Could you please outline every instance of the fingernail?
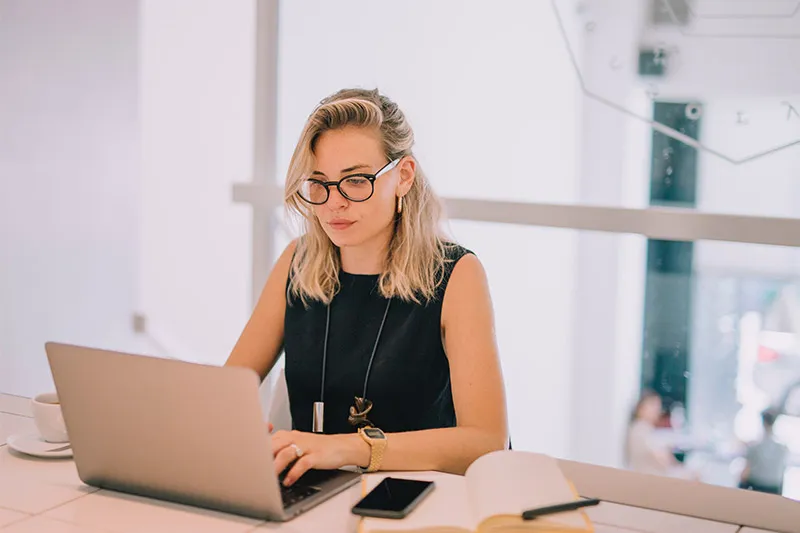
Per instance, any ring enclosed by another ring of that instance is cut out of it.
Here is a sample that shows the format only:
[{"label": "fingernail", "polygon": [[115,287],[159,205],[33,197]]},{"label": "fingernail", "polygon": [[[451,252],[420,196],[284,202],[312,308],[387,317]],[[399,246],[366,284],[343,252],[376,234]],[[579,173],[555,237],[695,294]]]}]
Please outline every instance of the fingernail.
[{"label": "fingernail", "polygon": [[283,484],[283,485],[288,487],[289,486],[291,485],[292,481],[291,479],[287,477],[287,478],[284,479]]}]

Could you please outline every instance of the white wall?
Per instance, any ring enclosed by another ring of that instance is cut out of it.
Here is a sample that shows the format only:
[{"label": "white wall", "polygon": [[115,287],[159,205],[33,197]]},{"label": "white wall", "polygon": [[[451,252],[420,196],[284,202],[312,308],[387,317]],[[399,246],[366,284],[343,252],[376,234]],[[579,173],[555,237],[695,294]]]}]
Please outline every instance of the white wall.
[{"label": "white wall", "polygon": [[131,346],[130,321],[137,297],[139,208],[137,105],[138,18],[136,2],[121,0],[0,0],[0,143],[0,391],[27,396],[53,387],[42,344],[53,340],[122,348]]},{"label": "white wall", "polygon": [[[0,392],[30,395],[52,386],[42,343],[55,340],[218,363],[224,362],[250,311],[250,212],[231,202],[231,183],[251,179],[255,2],[157,2],[130,0],[79,0],[72,2],[2,0],[0,26],[0,174]],[[144,313],[154,343],[132,333],[132,314]]]},{"label": "white wall", "polygon": [[148,333],[174,357],[211,363],[224,363],[248,317],[250,309],[251,235],[250,210],[231,202],[231,187],[234,182],[251,180],[252,157],[255,1],[142,0],[141,5],[141,65],[140,78],[142,129],[142,226],[141,253],[138,264],[141,272],[140,308],[146,317]]},{"label": "white wall", "polygon": [[[621,466],[625,425],[631,402],[635,400],[639,382],[646,240],[638,236],[608,234],[580,231],[574,293],[573,337],[572,409],[569,414],[572,431],[570,458],[611,466]],[[587,97],[583,101],[581,132],[579,203],[643,208],[648,203],[650,131],[648,126],[602,101]],[[647,116],[653,104],[641,97],[641,82],[636,71],[636,52],[646,6],[637,0],[614,0],[614,10],[607,1],[594,2],[578,18],[595,29],[581,39],[572,37],[570,45],[583,52],[579,66],[586,91]],[[610,57],[616,57],[615,68],[610,67]]]}]

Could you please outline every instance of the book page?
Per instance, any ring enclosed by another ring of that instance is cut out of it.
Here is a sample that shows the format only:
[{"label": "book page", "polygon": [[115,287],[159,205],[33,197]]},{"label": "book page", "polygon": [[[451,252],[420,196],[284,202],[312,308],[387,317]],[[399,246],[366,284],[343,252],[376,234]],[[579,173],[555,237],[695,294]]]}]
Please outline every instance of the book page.
[{"label": "book page", "polygon": [[404,519],[363,518],[359,532],[370,533],[397,531],[462,531],[466,533],[472,533],[478,525],[474,512],[474,506],[469,502],[466,481],[463,476],[431,472],[419,473],[404,472],[365,476],[364,495],[373,488],[385,477],[393,477],[434,481],[434,490]]},{"label": "book page", "polygon": [[519,518],[520,524],[529,524],[532,529],[540,523],[552,529],[564,529],[587,530],[587,525],[582,513],[577,511],[556,514],[529,522],[523,522],[520,517],[523,511],[534,508],[573,501],[576,497],[560,469],[556,460],[549,456],[521,451],[499,451],[485,455],[474,462],[467,471],[466,475],[469,491],[476,508],[478,524],[491,517],[502,515]]}]

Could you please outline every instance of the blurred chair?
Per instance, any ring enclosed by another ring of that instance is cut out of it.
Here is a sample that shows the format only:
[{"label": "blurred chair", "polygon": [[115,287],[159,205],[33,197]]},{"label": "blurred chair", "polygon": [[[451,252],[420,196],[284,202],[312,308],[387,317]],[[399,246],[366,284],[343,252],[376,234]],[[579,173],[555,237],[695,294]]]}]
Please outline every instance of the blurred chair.
[{"label": "blurred chair", "polygon": [[274,386],[270,395],[268,385],[269,378],[264,380],[260,389],[262,406],[262,411],[267,414],[267,421],[273,424],[275,430],[292,430],[292,422],[289,404],[288,392],[285,379],[284,368],[279,368],[274,381]]}]

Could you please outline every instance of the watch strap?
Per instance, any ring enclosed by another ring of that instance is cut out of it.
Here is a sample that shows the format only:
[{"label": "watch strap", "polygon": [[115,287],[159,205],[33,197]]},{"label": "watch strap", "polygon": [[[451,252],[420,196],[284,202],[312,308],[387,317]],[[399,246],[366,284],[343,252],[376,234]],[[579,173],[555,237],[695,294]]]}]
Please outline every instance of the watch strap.
[{"label": "watch strap", "polygon": [[365,468],[359,469],[363,472],[369,473],[378,471],[382,464],[385,451],[388,443],[386,438],[379,439],[375,439],[368,437],[362,428],[358,430],[362,439],[365,440],[370,447],[370,458],[369,465]]}]

